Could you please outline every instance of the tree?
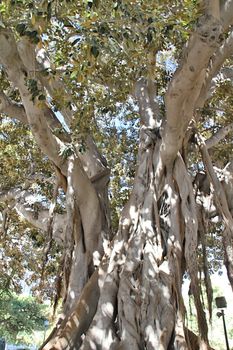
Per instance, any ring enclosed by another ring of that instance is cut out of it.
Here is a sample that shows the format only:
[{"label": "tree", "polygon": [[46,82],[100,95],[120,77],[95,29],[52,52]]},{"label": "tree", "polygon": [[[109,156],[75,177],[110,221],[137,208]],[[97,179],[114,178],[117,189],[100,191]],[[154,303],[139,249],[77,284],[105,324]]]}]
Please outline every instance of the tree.
[{"label": "tree", "polygon": [[38,303],[31,297],[26,297],[18,296],[7,291],[1,290],[0,309],[0,334],[7,342],[11,342],[16,343],[18,340],[18,336],[20,332],[24,332],[30,334],[35,330],[43,330],[43,322],[45,318],[45,309],[44,305]]},{"label": "tree", "polygon": [[[53,239],[62,253],[56,279],[58,294],[63,293],[63,315],[43,348],[50,349],[208,349],[208,327],[201,299],[201,290],[198,272],[203,269],[209,308],[211,316],[212,294],[208,268],[208,244],[213,246],[213,236],[222,244],[225,264],[230,282],[233,287],[232,226],[232,161],[225,148],[231,151],[232,73],[232,49],[233,0],[173,1],[115,1],[19,1],[1,2],[2,19],[0,35],[1,93],[3,160],[1,201],[3,214],[3,234],[12,233],[12,210],[29,223],[45,234],[44,262],[40,268],[45,279],[45,264],[49,261]],[[190,288],[197,311],[199,339],[185,327],[185,310],[181,292],[182,280],[185,273],[189,275],[191,283]],[[111,218],[108,191],[111,168],[114,172],[110,192],[114,206]],[[117,211],[124,204],[118,223]],[[135,150],[138,150],[135,173]],[[15,130],[25,130],[23,134]]]}]

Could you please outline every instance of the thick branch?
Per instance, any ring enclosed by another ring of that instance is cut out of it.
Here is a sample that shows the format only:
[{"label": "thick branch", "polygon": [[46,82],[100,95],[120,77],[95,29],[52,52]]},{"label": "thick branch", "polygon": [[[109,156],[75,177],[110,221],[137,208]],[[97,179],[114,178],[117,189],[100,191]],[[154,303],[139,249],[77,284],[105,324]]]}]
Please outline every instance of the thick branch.
[{"label": "thick branch", "polygon": [[220,11],[219,0],[203,0],[203,6],[205,9],[205,11],[206,15],[211,16],[217,17],[217,19],[220,15]]},{"label": "thick branch", "polygon": [[135,97],[136,97],[139,104],[139,107],[141,119],[142,124],[146,127],[151,130],[153,130],[159,127],[160,125],[160,120],[161,118],[159,105],[156,99],[156,87],[155,82],[149,79],[142,78],[136,83],[135,90]]},{"label": "thick branch", "polygon": [[227,0],[225,1],[221,1],[222,5],[221,6],[221,13],[220,11],[221,20],[223,27],[224,31],[225,30],[230,26],[233,24],[233,1],[231,0]]},{"label": "thick branch", "polygon": [[174,171],[174,176],[178,186],[181,199],[181,209],[184,221],[185,229],[185,258],[187,263],[187,267],[190,275],[196,309],[197,311],[198,325],[201,336],[208,343],[208,336],[207,338],[208,329],[204,311],[203,310],[200,298],[200,287],[198,281],[197,249],[198,243],[198,223],[197,218],[196,205],[193,192],[193,188],[190,176],[189,176],[182,158],[178,156],[175,164]]},{"label": "thick branch", "polygon": [[[195,105],[196,112],[195,117],[196,123],[200,119],[201,115],[201,110],[204,106],[207,99],[211,97],[214,91],[216,83],[213,78],[219,73],[219,71],[227,58],[233,53],[233,33],[231,33],[228,38],[224,41],[223,45],[218,49],[211,59],[207,70],[205,79],[199,93],[199,95]],[[186,145],[189,140],[192,133],[192,129],[190,129],[185,136],[184,145]],[[225,74],[223,67],[223,75]]]},{"label": "thick branch", "polygon": [[[26,76],[30,76],[35,65],[35,58],[33,54],[34,46],[29,43],[28,40],[22,40],[17,47],[12,32],[7,30],[3,30],[0,35],[0,39],[2,50],[0,50],[0,60],[4,66],[8,73],[9,77],[12,81],[19,89],[27,118],[36,140],[41,149],[60,170],[65,176],[67,172],[67,165],[60,155],[63,144],[51,131],[47,124],[52,124],[53,128],[62,126],[53,113],[48,107],[45,102],[36,100],[33,102],[31,98],[31,94],[26,85]],[[90,177],[94,176],[102,172],[105,167],[104,161],[101,157],[92,139],[90,137],[87,141],[88,145],[88,149],[84,156],[80,156],[83,160],[84,165],[87,164],[87,172]],[[92,165],[93,169],[89,170]],[[12,55],[14,58],[12,61]]]},{"label": "thick branch", "polygon": [[[22,100],[27,116],[27,118],[35,138],[42,151],[47,154],[50,159],[61,171],[66,177],[68,173],[67,160],[62,159],[61,150],[65,145],[55,136],[52,133],[46,122],[46,107],[43,101],[36,99],[32,102],[31,94],[25,82],[26,76],[29,76],[32,68],[27,61],[28,57],[28,51],[20,48],[20,55],[19,55],[12,32],[8,31],[3,31],[0,35],[0,43],[5,50],[0,50],[0,59],[4,65],[10,79],[19,89]],[[100,253],[102,244],[101,240],[102,218],[100,204],[96,191],[83,168],[77,154],[74,152],[72,156],[73,162],[70,163],[71,168],[68,175],[72,177],[71,181],[75,191],[76,202],[80,211],[84,233],[85,247],[91,261],[94,250]],[[14,65],[11,64],[11,55],[14,54]],[[24,64],[28,64],[29,68],[28,72]]]},{"label": "thick branch", "polygon": [[37,142],[43,152],[61,169],[66,172],[63,159],[59,154],[63,143],[55,136],[52,133],[46,122],[46,113],[47,109],[45,103],[35,100],[33,103],[31,94],[26,84],[27,76],[30,76],[19,55],[13,34],[10,30],[4,29],[0,31],[0,61],[6,70],[10,79],[19,90],[26,113],[29,124]]},{"label": "thick branch", "polygon": [[100,207],[99,202],[96,191],[95,191],[84,170],[83,170],[79,159],[71,156],[69,160],[68,183],[72,184],[73,190],[73,195],[76,202],[80,211],[84,233],[84,244],[90,259],[92,259],[92,255],[95,250],[99,252],[101,240],[101,236],[102,220]]},{"label": "thick branch", "polygon": [[86,145],[86,149],[84,153],[83,154],[79,153],[79,157],[83,165],[84,170],[85,170],[88,175],[89,178],[94,182],[97,177],[107,169],[107,164],[106,160],[100,153],[93,139],[90,135],[88,135],[85,141]]},{"label": "thick branch", "polygon": [[164,132],[163,143],[163,156],[165,163],[173,162],[178,151],[182,144],[184,134],[193,115],[195,105],[205,78],[206,70],[208,66],[210,58],[218,46],[219,41],[219,37],[221,33],[221,26],[220,19],[207,14],[200,19],[196,31],[191,37],[188,46],[185,50],[184,57],[179,69],[176,72],[169,86],[165,99],[167,113],[166,114],[167,118]]},{"label": "thick branch", "polygon": [[229,36],[224,42],[222,46],[217,50],[215,54],[212,58],[211,63],[208,68],[205,80],[202,87],[200,91],[200,94],[196,104],[196,108],[203,108],[204,105],[206,101],[212,94],[214,90],[215,84],[213,81],[213,79],[218,73],[226,59],[232,55],[233,51],[233,31]]}]

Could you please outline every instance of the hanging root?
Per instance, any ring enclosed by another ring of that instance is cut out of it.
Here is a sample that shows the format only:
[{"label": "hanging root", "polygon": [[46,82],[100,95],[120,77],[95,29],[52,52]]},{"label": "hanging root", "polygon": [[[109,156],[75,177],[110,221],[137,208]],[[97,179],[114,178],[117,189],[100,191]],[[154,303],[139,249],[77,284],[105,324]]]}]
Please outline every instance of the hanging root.
[{"label": "hanging root", "polygon": [[43,254],[44,258],[43,259],[41,272],[40,283],[40,289],[42,288],[44,281],[44,276],[46,265],[48,261],[48,256],[52,247],[53,233],[53,224],[55,211],[59,186],[59,182],[57,181],[56,180],[54,187],[53,193],[53,197],[50,205],[47,226],[47,231],[46,244],[44,248]]},{"label": "hanging root", "polygon": [[225,230],[223,230],[223,241],[224,253],[225,257],[224,258],[228,276],[232,289],[233,289],[233,245],[233,219],[230,211],[226,194],[223,187],[214,170],[208,151],[203,138],[198,134],[197,136],[200,149],[202,154],[203,162],[206,168],[209,179],[212,184],[214,189],[215,199],[216,205],[220,214],[222,215],[225,225]]},{"label": "hanging root", "polygon": [[74,308],[62,321],[55,329],[52,333],[52,336],[49,336],[48,341],[42,346],[40,350],[57,350],[65,350],[67,347],[72,348],[80,349],[82,342],[82,335],[86,333],[89,328],[95,314],[100,294],[100,287],[99,283],[104,279],[106,272],[106,261],[103,261],[100,267],[94,272],[89,280],[86,284],[78,301]]},{"label": "hanging root", "polygon": [[206,241],[205,237],[207,233],[207,223],[206,221],[204,208],[200,205],[198,212],[199,232],[199,236],[201,241],[202,249],[203,268],[204,274],[204,280],[206,291],[208,307],[209,315],[209,320],[211,323],[212,317],[212,309],[213,295],[213,291],[210,277],[209,273],[207,257],[206,246]]},{"label": "hanging root", "polygon": [[193,190],[192,182],[187,172],[186,167],[181,157],[178,156],[175,166],[174,175],[178,186],[181,199],[181,208],[184,221],[185,229],[185,257],[187,264],[188,271],[190,275],[191,281],[191,287],[194,298],[194,301],[197,312],[198,324],[200,335],[204,342],[208,347],[208,328],[206,319],[202,304],[200,298],[200,287],[198,277],[197,255],[196,254],[198,242],[198,236],[197,232],[198,226],[197,218],[196,207]]}]

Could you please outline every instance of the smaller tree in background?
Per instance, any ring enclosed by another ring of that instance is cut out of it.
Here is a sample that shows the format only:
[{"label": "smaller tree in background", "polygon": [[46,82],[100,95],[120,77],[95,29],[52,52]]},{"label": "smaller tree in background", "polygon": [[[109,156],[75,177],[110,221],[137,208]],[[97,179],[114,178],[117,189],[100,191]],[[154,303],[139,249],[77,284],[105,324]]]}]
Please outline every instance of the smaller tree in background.
[{"label": "smaller tree in background", "polygon": [[23,338],[31,333],[36,330],[43,330],[44,326],[44,321],[46,318],[46,306],[38,303],[33,297],[29,297],[19,296],[6,290],[0,290],[0,337],[4,338],[8,342],[15,343],[22,342]]},{"label": "smaller tree in background", "polygon": [[[206,294],[202,294],[202,301],[205,306],[205,311],[207,318],[209,321],[208,325],[209,329],[210,345],[215,349],[221,350],[225,350],[226,348],[222,318],[217,317],[217,313],[220,311],[216,306],[215,302],[213,302],[212,317],[210,321],[209,315],[210,317],[207,307],[207,299]],[[228,339],[230,343],[230,349],[232,349],[233,329],[233,317],[231,311],[233,307],[233,298],[230,285],[228,286],[219,275],[220,280],[216,276],[211,278],[212,282],[213,290],[213,301],[217,297],[221,296],[225,296],[227,301],[227,307],[225,310],[225,317],[227,325],[227,329]],[[184,289],[184,295],[185,304],[187,312],[186,316],[187,320],[187,326],[190,330],[196,334],[198,333],[197,315],[195,310],[194,299],[192,295],[190,289],[186,291]]]}]

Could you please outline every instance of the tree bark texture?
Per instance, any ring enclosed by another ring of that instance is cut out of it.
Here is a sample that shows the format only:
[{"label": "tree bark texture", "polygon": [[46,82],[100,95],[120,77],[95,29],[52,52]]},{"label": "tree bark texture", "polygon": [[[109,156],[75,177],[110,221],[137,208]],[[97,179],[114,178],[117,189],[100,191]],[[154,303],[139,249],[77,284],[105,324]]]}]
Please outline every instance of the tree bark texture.
[{"label": "tree bark texture", "polygon": [[[62,218],[56,215],[54,221],[53,232],[60,232],[60,241],[64,248],[64,299],[63,312],[57,325],[43,346],[43,350],[55,350],[76,349],[127,350],[158,349],[162,350],[209,349],[207,323],[200,297],[200,283],[198,279],[197,252],[199,221],[192,180],[181,151],[185,138],[185,134],[192,119],[196,117],[196,109],[204,105],[203,96],[207,97],[208,79],[217,73],[220,61],[213,67],[210,62],[222,44],[221,36],[232,22],[229,10],[233,6],[230,0],[223,9],[219,9],[219,1],[205,1],[205,13],[201,18],[185,49],[181,63],[168,87],[165,97],[165,115],[163,116],[156,98],[156,83],[150,78],[141,78],[135,85],[135,98],[139,106],[141,119],[139,143],[138,162],[133,189],[129,200],[122,212],[118,232],[112,238],[108,199],[108,185],[110,172],[104,159],[99,153],[91,135],[86,139],[87,151],[82,155],[75,146],[70,156],[65,159],[60,155],[65,142],[53,134],[53,127],[58,122],[45,102],[33,101],[26,82],[34,68],[36,48],[25,39],[16,43],[13,33],[7,29],[0,29],[0,61],[7,73],[10,80],[19,91],[22,105],[14,104],[2,93],[0,97],[2,110],[11,117],[17,117],[22,122],[28,124],[41,150],[53,163],[63,180],[66,196],[66,212]],[[230,282],[233,286],[232,249],[232,217],[224,188],[213,174],[205,144],[200,142],[208,175],[216,192],[216,207],[225,222],[224,238],[225,260]],[[181,288],[185,270],[189,273],[196,308],[200,338],[196,337],[185,328],[185,310]],[[1,193],[2,197],[11,196],[17,210],[31,223],[33,219],[17,199],[21,196],[16,189],[7,194]],[[49,219],[48,211],[32,223],[44,230]],[[46,87],[53,95],[53,85],[36,76],[42,90]],[[70,123],[68,112],[66,122]]]}]

